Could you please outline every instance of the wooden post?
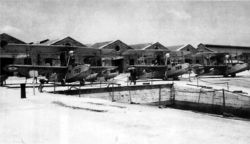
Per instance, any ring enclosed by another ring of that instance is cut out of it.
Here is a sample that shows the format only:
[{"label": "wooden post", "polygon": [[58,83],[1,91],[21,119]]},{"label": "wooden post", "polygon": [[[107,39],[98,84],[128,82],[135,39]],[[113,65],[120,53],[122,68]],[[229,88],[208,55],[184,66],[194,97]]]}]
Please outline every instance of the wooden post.
[{"label": "wooden post", "polygon": [[81,87],[81,83],[79,83],[79,97],[81,97],[80,94]]},{"label": "wooden post", "polygon": [[54,95],[55,93],[55,79],[54,81]]},{"label": "wooden post", "polygon": [[161,108],[161,86],[159,89],[159,108]]},{"label": "wooden post", "polygon": [[174,106],[175,104],[175,92],[174,85],[173,83],[171,90],[170,88],[171,92],[171,97],[170,95],[171,105]]},{"label": "wooden post", "polygon": [[225,93],[223,88],[223,112],[225,112]]},{"label": "wooden post", "polygon": [[112,84],[112,102],[114,102],[114,89],[113,91],[114,84]]},{"label": "wooden post", "polygon": [[229,92],[229,82],[227,82],[227,89]]},{"label": "wooden post", "polygon": [[199,107],[200,98],[202,90],[202,89],[201,87],[198,99],[197,108]]},{"label": "wooden post", "polygon": [[198,79],[199,77],[197,75],[197,88],[199,86]]}]

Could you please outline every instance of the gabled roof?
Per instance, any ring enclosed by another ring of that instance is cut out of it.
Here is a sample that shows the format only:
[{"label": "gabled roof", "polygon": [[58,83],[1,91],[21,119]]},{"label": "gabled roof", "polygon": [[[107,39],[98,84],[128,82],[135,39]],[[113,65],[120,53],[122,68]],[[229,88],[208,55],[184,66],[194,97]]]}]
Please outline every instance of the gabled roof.
[{"label": "gabled roof", "polygon": [[205,49],[211,52],[215,52],[204,45],[204,44],[201,43],[199,44],[197,50],[201,44],[202,45],[203,45]]},{"label": "gabled roof", "polygon": [[237,46],[225,45],[221,45],[207,44],[203,44],[205,47],[210,48],[225,48],[238,49],[238,48],[243,49],[250,49],[250,46]]},{"label": "gabled roof", "polygon": [[53,45],[57,43],[58,42],[62,41],[66,39],[70,39],[77,42],[78,43],[84,46],[85,46],[85,45],[68,36],[60,39],[51,40],[47,39],[39,42],[38,44],[45,45]]},{"label": "gabled roof", "polygon": [[169,50],[174,51],[179,51],[183,48],[187,46],[189,44],[184,44],[186,45],[180,45],[170,46],[166,46]]},{"label": "gabled roof", "polygon": [[100,49],[116,41],[107,41],[105,42],[99,42],[89,46],[92,48],[95,48]]},{"label": "gabled roof", "polygon": [[128,45],[134,49],[144,50],[149,47],[158,42],[153,42],[155,43],[145,43],[132,45]]},{"label": "gabled roof", "polygon": [[0,41],[4,40],[8,42],[9,43],[22,44],[26,44],[26,43],[16,38],[5,33],[1,33],[3,34],[0,34]]},{"label": "gabled roof", "polygon": [[39,44],[44,45],[51,45],[63,39],[57,39],[55,40],[50,40],[43,42],[44,40],[39,42]]}]

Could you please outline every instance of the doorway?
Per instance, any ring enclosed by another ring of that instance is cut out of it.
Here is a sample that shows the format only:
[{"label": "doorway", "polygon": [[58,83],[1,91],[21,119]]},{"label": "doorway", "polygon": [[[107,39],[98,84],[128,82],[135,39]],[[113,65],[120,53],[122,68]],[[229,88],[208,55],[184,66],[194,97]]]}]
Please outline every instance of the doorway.
[{"label": "doorway", "polygon": [[116,59],[112,61],[112,65],[114,66],[118,66],[118,69],[119,73],[123,73],[124,61],[124,59]]}]

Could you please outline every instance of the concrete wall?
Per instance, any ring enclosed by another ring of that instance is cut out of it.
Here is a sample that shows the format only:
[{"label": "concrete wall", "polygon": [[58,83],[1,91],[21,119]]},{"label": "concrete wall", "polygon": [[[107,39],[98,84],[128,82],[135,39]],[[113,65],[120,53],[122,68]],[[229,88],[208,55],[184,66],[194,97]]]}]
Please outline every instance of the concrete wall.
[{"label": "concrete wall", "polygon": [[[156,105],[169,106],[180,109],[200,111],[211,113],[221,114],[226,113],[231,113],[234,115],[242,117],[250,118],[250,97],[242,95],[235,94],[224,90],[225,102],[225,107],[223,107],[223,94],[222,90],[203,89],[197,88],[176,86],[172,89],[172,83],[167,85],[152,85],[132,86],[120,87],[108,88],[81,90],[80,92],[80,96],[83,97],[99,98],[103,99],[112,100],[119,102],[132,103],[148,105]],[[77,90],[73,91],[62,91],[58,93],[73,94],[78,95],[80,91]]]}]

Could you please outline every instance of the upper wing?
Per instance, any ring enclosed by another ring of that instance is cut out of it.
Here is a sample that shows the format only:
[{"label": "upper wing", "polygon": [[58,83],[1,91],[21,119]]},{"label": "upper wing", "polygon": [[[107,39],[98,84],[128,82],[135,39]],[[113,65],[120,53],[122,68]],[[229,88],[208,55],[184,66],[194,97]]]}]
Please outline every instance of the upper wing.
[{"label": "upper wing", "polygon": [[154,66],[144,65],[135,65],[131,67],[134,67],[136,69],[146,69],[156,71],[162,71],[160,70],[164,71],[167,70],[167,66],[163,65]]},{"label": "upper wing", "polygon": [[129,50],[125,51],[122,55],[124,56],[129,55],[153,55],[164,54],[170,51],[166,50],[167,49],[147,49],[145,50]]},{"label": "upper wing", "polygon": [[66,74],[68,67],[66,66],[41,66],[25,65],[8,65],[3,69],[6,71],[15,72],[17,71],[22,73],[26,73],[26,74],[30,72],[28,71],[35,70],[41,72],[48,72],[59,73],[63,73],[65,72]]},{"label": "upper wing", "polygon": [[170,51],[169,53],[171,57],[177,57],[184,56],[190,54],[190,52],[188,51]]},{"label": "upper wing", "polygon": [[10,53],[20,53],[24,54],[37,53],[59,53],[64,51],[68,52],[70,51],[74,51],[75,54],[81,56],[99,56],[108,54],[113,52],[115,50],[109,49],[99,49],[84,47],[66,46],[58,45],[60,46],[54,45],[38,45],[20,44],[9,44],[5,46],[1,50],[1,52]]},{"label": "upper wing", "polygon": [[117,66],[92,66],[91,65],[90,70],[96,73],[99,73],[105,70],[113,70],[117,68]]}]

